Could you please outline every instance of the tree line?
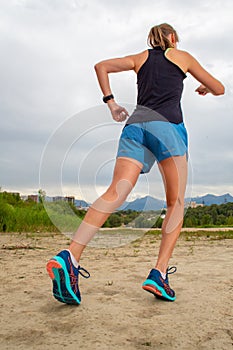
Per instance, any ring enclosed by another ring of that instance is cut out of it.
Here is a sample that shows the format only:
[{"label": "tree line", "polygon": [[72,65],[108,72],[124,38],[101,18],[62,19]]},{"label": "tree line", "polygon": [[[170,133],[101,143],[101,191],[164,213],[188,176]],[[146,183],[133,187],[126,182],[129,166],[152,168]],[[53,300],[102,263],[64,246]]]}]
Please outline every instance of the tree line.
[{"label": "tree line", "polygon": [[209,206],[202,206],[204,207],[199,206],[195,208],[188,208],[185,214],[184,219],[184,227],[200,227],[223,226],[233,226],[233,203],[230,202],[219,205],[214,204]]}]

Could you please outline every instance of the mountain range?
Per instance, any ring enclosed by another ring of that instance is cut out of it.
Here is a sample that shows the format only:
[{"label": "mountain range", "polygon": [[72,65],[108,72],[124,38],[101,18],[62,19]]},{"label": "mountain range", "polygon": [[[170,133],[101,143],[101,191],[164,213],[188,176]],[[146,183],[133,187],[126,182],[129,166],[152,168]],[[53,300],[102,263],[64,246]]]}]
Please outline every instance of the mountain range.
[{"label": "mountain range", "polygon": [[[160,210],[164,207],[166,206],[165,200],[157,199],[153,197],[149,196],[146,196],[142,198],[138,198],[131,202],[125,202],[118,210],[129,210],[141,211]],[[223,204],[229,202],[233,202],[233,196],[232,196],[228,193],[223,195],[218,196],[211,194],[207,194],[203,196],[194,197],[190,198],[186,198],[185,201],[186,203],[195,202],[198,204],[201,204],[209,206],[213,204],[217,204],[218,205]],[[75,205],[81,207],[88,207],[90,204],[82,200],[75,200]]]}]

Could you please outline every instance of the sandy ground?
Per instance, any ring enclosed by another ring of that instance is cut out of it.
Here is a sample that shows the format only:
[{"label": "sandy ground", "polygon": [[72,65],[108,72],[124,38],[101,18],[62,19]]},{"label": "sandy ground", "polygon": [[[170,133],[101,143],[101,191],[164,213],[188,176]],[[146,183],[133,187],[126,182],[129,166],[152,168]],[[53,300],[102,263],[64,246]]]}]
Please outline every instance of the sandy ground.
[{"label": "sandy ground", "polygon": [[[55,253],[68,245],[68,238],[62,235],[47,236],[41,235],[20,235],[0,234],[0,262],[1,266],[0,303],[0,349],[19,350],[24,349],[47,350],[100,349],[105,350],[114,349],[158,349],[217,350],[233,348],[233,240],[189,239],[180,237],[170,264],[177,266],[177,272],[170,277],[171,286],[176,290],[177,300],[172,303],[158,300],[141,288],[141,284],[152,266],[159,244],[159,238],[148,234],[139,240],[117,248],[87,248],[80,264],[92,273],[90,279],[80,279],[82,302],[81,306],[70,306],[62,304],[53,299],[51,292],[51,282],[45,269],[46,262]],[[34,249],[22,249],[26,247]]]}]

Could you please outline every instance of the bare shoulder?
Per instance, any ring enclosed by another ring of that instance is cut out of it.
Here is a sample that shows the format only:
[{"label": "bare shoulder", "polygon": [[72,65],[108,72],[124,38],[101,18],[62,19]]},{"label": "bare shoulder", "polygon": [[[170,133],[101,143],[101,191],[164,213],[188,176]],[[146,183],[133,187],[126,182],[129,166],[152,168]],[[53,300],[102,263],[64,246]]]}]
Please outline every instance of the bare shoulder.
[{"label": "bare shoulder", "polygon": [[167,58],[178,66],[179,66],[181,70],[185,73],[187,73],[190,65],[191,57],[192,57],[188,52],[174,48],[170,49],[167,49],[165,53],[165,54]]},{"label": "bare shoulder", "polygon": [[192,59],[193,56],[188,52],[186,51],[174,48],[174,49],[169,50],[169,52],[168,52],[170,56],[171,57],[175,57],[188,60]]},{"label": "bare shoulder", "polygon": [[144,50],[144,51],[128,56],[129,57],[133,60],[134,60],[135,63],[137,63],[147,58],[148,56],[148,50]]},{"label": "bare shoulder", "polygon": [[196,58],[186,51],[181,50],[173,48],[175,49],[167,50],[166,54],[167,58],[177,65],[186,73],[188,72],[203,85],[200,90],[195,91],[201,92],[204,85],[205,93],[210,92],[214,95],[220,95],[224,93],[224,86],[215,78],[208,72],[203,68]]},{"label": "bare shoulder", "polygon": [[130,56],[130,57],[134,62],[134,69],[136,73],[138,72],[140,68],[147,59],[148,57],[148,50],[149,49],[145,50],[136,54]]}]

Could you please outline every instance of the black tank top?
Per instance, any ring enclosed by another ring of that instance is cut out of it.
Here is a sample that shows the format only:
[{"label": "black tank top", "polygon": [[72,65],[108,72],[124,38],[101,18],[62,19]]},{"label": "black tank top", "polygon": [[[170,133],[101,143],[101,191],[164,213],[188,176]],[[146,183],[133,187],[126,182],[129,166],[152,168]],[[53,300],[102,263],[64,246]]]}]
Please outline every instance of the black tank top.
[{"label": "black tank top", "polygon": [[186,77],[186,74],[175,64],[166,58],[164,49],[163,51],[161,47],[156,47],[156,48],[148,50],[148,58],[138,71],[137,78],[138,90],[137,107],[129,118],[127,124],[156,120],[162,120],[177,124],[183,122],[183,117],[180,102],[183,89],[183,81]]}]

